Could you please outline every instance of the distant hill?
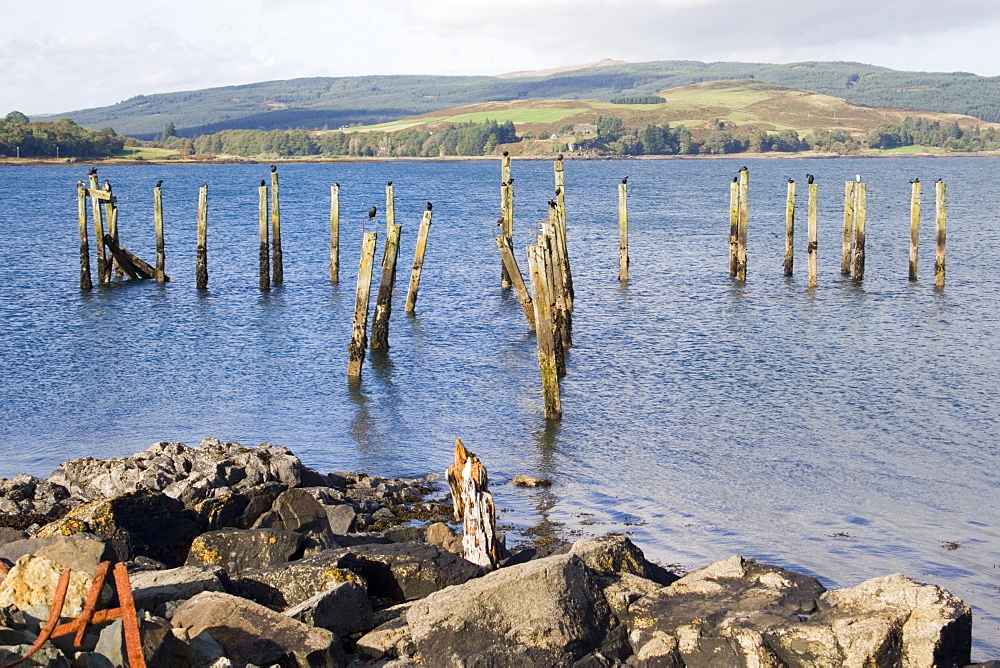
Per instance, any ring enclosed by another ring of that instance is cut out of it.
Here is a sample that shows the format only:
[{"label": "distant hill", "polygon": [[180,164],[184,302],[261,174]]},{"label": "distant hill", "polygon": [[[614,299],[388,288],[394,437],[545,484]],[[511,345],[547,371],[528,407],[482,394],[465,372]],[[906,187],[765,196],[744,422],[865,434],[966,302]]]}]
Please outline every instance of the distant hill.
[{"label": "distant hill", "polygon": [[709,81],[746,79],[843,98],[854,104],[964,114],[987,121],[1000,122],[1000,77],[982,77],[963,72],[947,73],[904,72],[859,63],[841,62],[807,62],[782,65],[753,63],[705,63],[694,61],[656,61],[643,63],[617,63],[550,73],[505,78],[488,76],[376,76],[296,79],[135,97],[111,106],[56,114],[49,117],[69,117],[78,124],[94,128],[112,127],[120,133],[149,139],[161,132],[167,123],[173,123],[179,136],[190,137],[226,129],[316,129],[385,122],[456,106],[493,101],[507,102],[530,99],[610,100],[623,97],[648,96],[661,91]]}]

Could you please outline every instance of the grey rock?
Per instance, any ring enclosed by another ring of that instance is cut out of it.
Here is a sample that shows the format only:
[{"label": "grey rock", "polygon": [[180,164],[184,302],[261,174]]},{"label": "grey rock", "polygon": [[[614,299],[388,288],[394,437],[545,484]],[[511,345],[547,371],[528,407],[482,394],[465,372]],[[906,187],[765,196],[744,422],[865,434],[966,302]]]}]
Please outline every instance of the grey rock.
[{"label": "grey rock", "polygon": [[[33,655],[29,659],[17,664],[19,668],[37,667],[42,668],[71,668],[71,662],[61,651],[47,642]],[[0,666],[18,660],[30,651],[32,643],[21,645],[14,645],[0,646]]]},{"label": "grey rock", "polygon": [[130,574],[130,581],[133,592],[133,597],[136,607],[169,619],[173,615],[164,613],[171,612],[163,607],[169,603],[188,599],[204,591],[225,592],[226,573],[220,568],[188,566],[159,571],[146,571]]},{"label": "grey rock", "polygon": [[343,535],[350,533],[355,530],[356,518],[356,512],[349,504],[343,503],[335,505],[323,505],[332,534]]},{"label": "grey rock", "polygon": [[[139,619],[139,627],[143,657],[148,668],[186,668],[193,665],[193,653],[191,647],[185,642],[177,638],[170,625],[166,620],[153,616],[147,616]],[[103,657],[113,666],[129,666],[124,636],[122,619],[116,619],[102,630],[94,652]]]},{"label": "grey rock", "polygon": [[306,490],[294,488],[285,491],[277,497],[270,512],[265,513],[254,523],[254,528],[269,528],[302,533],[306,538],[306,550],[316,551],[337,546],[327,518],[327,513],[315,497]]},{"label": "grey rock", "polygon": [[568,553],[578,555],[590,569],[603,573],[613,575],[626,573],[657,582],[662,585],[667,585],[678,580],[678,576],[646,560],[641,550],[625,536],[618,534],[608,534],[601,537],[577,541],[571,547]]},{"label": "grey rock", "polygon": [[318,594],[287,610],[283,613],[306,624],[330,630],[336,635],[342,637],[358,632],[371,630],[375,625],[373,609],[365,588],[353,581],[338,583],[331,588]]},{"label": "grey rock", "polygon": [[305,541],[302,535],[293,531],[287,531],[276,529],[225,529],[203,533],[195,538],[188,553],[185,564],[189,566],[211,566],[220,568],[232,575],[247,569],[265,567],[290,561],[301,556]]},{"label": "grey rock", "polygon": [[309,626],[257,604],[224,593],[206,592],[191,599],[179,609],[172,620],[174,626],[185,629],[190,637],[195,637],[206,631],[223,647],[226,656],[236,665],[254,664],[268,666],[274,664],[315,666],[344,665],[346,660],[338,640],[330,631]]},{"label": "grey rock", "polygon": [[424,529],[420,527],[408,526],[395,526],[384,530],[380,535],[392,543],[419,542],[426,542],[426,535]]},{"label": "grey rock", "polygon": [[56,536],[29,538],[11,542],[0,546],[0,558],[6,559],[12,563],[25,555],[43,556],[66,567],[93,575],[99,562],[111,559],[113,556],[103,540],[88,534],[78,534],[69,536],[60,535]]},{"label": "grey rock", "polygon": [[428,526],[426,530],[426,542],[440,546],[444,549],[459,554],[463,554],[464,550],[461,536],[457,536],[450,526],[442,522],[437,522]]},{"label": "grey rock", "polygon": [[[376,661],[399,658],[413,655],[417,649],[410,633],[409,627],[404,616],[386,622],[359,638],[355,645],[355,652],[357,657],[366,661]],[[428,664],[433,666],[437,657],[428,657]]]},{"label": "grey rock", "polygon": [[21,530],[3,526],[0,526],[0,547],[8,544],[12,542],[18,541],[28,537],[27,533]]},{"label": "grey rock", "polygon": [[267,482],[262,484],[239,491],[230,491],[221,493],[194,504],[193,508],[198,515],[201,531],[208,531],[229,528],[250,529],[264,512],[269,511],[279,495],[288,489],[288,485],[278,482]]},{"label": "grey rock", "polygon": [[116,666],[107,658],[101,654],[95,652],[85,651],[80,651],[75,654],[71,662],[73,668],[116,668]]}]

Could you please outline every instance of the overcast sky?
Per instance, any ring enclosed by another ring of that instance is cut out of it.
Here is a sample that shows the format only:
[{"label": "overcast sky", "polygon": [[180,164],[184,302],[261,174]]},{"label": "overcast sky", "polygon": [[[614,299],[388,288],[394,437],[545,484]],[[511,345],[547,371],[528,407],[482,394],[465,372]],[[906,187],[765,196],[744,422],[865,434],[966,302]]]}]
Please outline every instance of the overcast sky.
[{"label": "overcast sky", "polygon": [[0,39],[0,116],[14,109],[30,114],[62,112],[111,104],[136,95],[308,76],[347,76],[373,74],[495,74],[598,61],[605,58],[634,62],[675,59],[710,61],[730,60],[785,63],[807,60],[851,60],[905,70],[968,72],[1000,76],[1000,3],[995,0],[760,0],[280,0],[108,0],[88,5],[62,0],[5,3]]}]

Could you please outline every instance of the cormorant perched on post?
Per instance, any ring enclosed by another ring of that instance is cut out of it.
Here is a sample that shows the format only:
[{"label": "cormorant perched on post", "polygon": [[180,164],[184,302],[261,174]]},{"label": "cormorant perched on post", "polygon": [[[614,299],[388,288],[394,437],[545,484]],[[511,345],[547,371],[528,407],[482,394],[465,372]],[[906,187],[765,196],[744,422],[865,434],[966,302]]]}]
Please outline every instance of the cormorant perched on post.
[{"label": "cormorant perched on post", "polygon": [[339,183],[337,182],[336,181],[334,185],[339,188]]},{"label": "cormorant perched on post", "polygon": [[740,169],[739,171],[743,172],[744,171],[748,171],[748,170],[747,166],[743,165]]},{"label": "cormorant perched on post", "polygon": [[561,153],[559,153],[556,158],[558,161],[562,161],[564,158],[563,154]]},{"label": "cormorant perched on post", "polygon": [[158,188],[160,188],[162,184],[163,181],[162,180],[158,180],[156,183],[155,187]]},{"label": "cormorant perched on post", "polygon": [[561,193],[561,187],[557,187],[555,191],[556,196],[559,196]]},{"label": "cormorant perched on post", "polygon": [[628,176],[624,177],[623,176],[621,183],[623,184],[627,184]]},{"label": "cormorant perched on post", "polygon": [[807,174],[807,183],[811,185],[812,184],[814,183],[814,176],[811,174]]},{"label": "cormorant perched on post", "polygon": [[919,178],[914,178],[909,181],[910,184],[919,183],[921,183],[920,182]]},{"label": "cormorant perched on post", "polygon": [[277,169],[276,165],[271,165],[270,168],[271,173],[275,173]]},{"label": "cormorant perched on post", "polygon": [[505,157],[509,155],[509,152],[505,150],[506,151],[503,151],[502,155]]},{"label": "cormorant perched on post", "polygon": [[548,202],[550,208],[556,208],[557,206],[557,204],[555,200],[551,200],[551,198]]},{"label": "cormorant perched on post", "polygon": [[77,185],[79,189],[80,188],[84,187],[84,185],[82,181],[78,181]]},{"label": "cormorant perched on post", "polygon": [[104,183],[103,189],[108,192],[112,192],[112,188],[109,180],[106,179]]},{"label": "cormorant perched on post", "polygon": [[942,181],[942,179],[941,178],[937,178],[935,181],[935,183],[941,183]]},{"label": "cormorant perched on post", "polygon": [[387,184],[387,186],[392,186],[392,180],[389,180]]},{"label": "cormorant perched on post", "polygon": [[498,227],[502,227],[505,221],[505,218],[501,216],[501,217],[498,218],[496,225]]},{"label": "cormorant perched on post", "polygon": [[788,179],[788,183],[794,183],[794,179],[790,178]]},{"label": "cormorant perched on post", "polygon": [[428,211],[432,211],[432,204],[429,200],[426,205],[426,210]]},{"label": "cormorant perched on post", "polygon": [[738,183],[738,177],[736,176],[734,176],[732,180],[733,183]]},{"label": "cormorant perched on post", "polygon": [[264,179],[261,179],[260,181],[260,185],[261,187],[265,187],[266,185],[266,183]]},{"label": "cormorant perched on post", "polygon": [[88,175],[96,175],[97,173],[97,167],[95,166],[93,167],[92,167],[88,173]]},{"label": "cormorant perched on post", "polygon": [[860,174],[856,174],[856,182],[859,183],[861,182],[861,176]]},{"label": "cormorant perched on post", "polygon": [[368,220],[374,220],[376,216],[377,212],[377,206],[373,205],[372,205],[368,213]]}]

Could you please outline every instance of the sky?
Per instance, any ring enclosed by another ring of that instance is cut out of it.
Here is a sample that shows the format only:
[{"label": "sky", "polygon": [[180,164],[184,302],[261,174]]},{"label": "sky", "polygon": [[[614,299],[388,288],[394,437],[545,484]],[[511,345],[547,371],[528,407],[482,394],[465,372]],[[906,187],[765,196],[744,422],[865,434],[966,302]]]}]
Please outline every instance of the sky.
[{"label": "sky", "polygon": [[35,0],[6,3],[0,28],[0,117],[13,109],[28,114],[58,113],[112,104],[139,95],[311,76],[350,76],[384,74],[490,75],[594,62],[607,58],[632,62],[659,60],[739,61],[785,63],[812,60],[854,61],[911,71],[965,71],[988,76],[1000,75],[1000,3],[995,0],[654,0],[272,0],[107,0],[88,6],[66,0]]}]

